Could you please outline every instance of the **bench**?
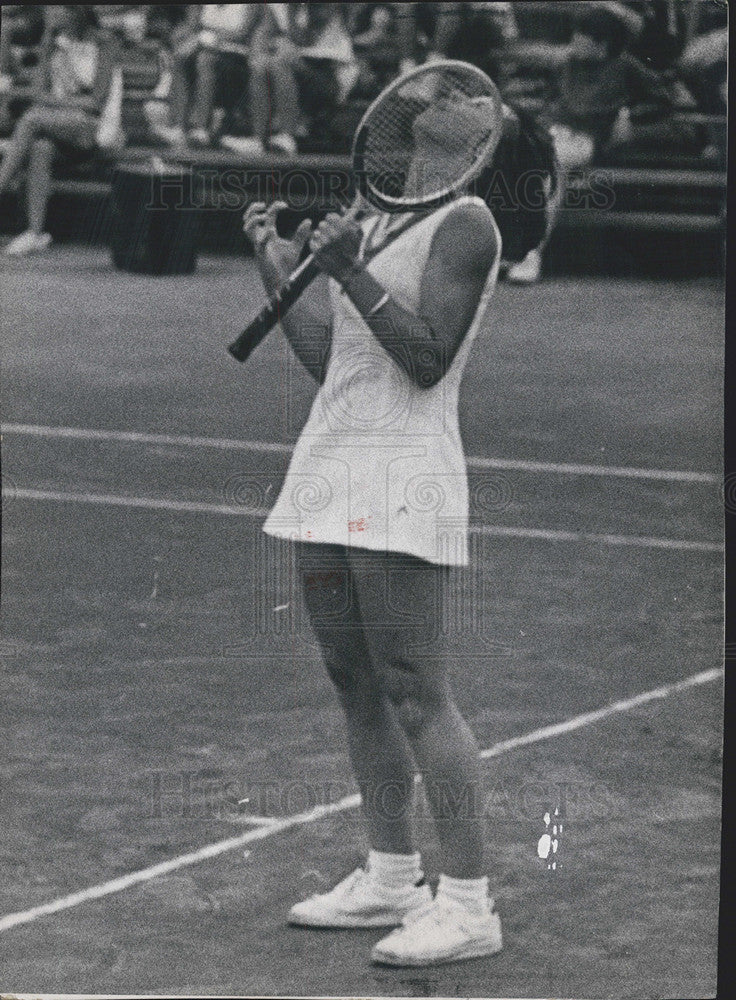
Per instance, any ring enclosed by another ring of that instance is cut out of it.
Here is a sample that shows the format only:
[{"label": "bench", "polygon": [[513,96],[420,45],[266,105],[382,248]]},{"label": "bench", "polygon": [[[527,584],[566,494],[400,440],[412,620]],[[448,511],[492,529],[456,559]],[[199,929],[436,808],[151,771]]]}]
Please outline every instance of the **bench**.
[{"label": "bench", "polygon": [[[167,165],[182,167],[201,176],[203,212],[239,211],[251,200],[281,196],[299,213],[337,210],[350,198],[351,159],[347,156],[308,155],[288,156],[267,155],[243,161],[224,150],[153,151],[147,147],[130,147],[113,161],[96,160],[81,174],[77,171],[57,177],[53,186],[54,195],[81,198],[104,198],[110,195],[113,171],[128,164],[143,164],[157,156]],[[660,231],[714,232],[719,227],[725,201],[726,175],[724,170],[597,166],[568,175],[561,223],[562,227]]]}]

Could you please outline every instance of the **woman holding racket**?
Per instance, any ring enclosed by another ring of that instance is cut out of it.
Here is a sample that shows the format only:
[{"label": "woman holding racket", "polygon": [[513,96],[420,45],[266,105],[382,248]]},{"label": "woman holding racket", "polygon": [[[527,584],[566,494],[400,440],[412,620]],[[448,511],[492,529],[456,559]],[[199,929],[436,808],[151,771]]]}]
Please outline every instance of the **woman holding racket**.
[{"label": "woman holding racket", "polygon": [[[263,530],[296,545],[306,607],[344,711],[351,762],[360,788],[371,848],[367,862],[329,891],[294,905],[289,922],[312,927],[396,927],[371,952],[374,962],[416,966],[492,954],[502,947],[500,921],[488,892],[478,745],[455,703],[449,684],[441,623],[449,584],[467,563],[468,485],[458,421],[458,393],[463,370],[495,284],[501,248],[496,222],[484,202],[461,191],[492,156],[502,128],[502,103],[494,86],[480,71],[459,62],[442,62],[413,71],[384,92],[381,122],[368,122],[369,146],[362,168],[376,175],[371,199],[394,210],[373,212],[361,222],[331,214],[314,230],[304,221],[290,241],[276,235],[276,216],[284,203],[250,205],[244,221],[267,292],[281,289],[308,242],[322,275],[280,320],[295,353],[321,385],[296,448],[281,492]],[[442,872],[434,899],[424,879],[410,824],[416,773],[421,774],[441,846]]]}]

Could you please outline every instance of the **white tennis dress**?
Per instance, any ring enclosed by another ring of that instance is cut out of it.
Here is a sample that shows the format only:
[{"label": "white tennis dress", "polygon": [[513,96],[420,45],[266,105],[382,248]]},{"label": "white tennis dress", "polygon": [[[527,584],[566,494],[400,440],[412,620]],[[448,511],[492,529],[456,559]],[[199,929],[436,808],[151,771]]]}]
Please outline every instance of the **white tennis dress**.
[{"label": "white tennis dress", "polygon": [[[306,424],[296,444],[280,495],[264,525],[265,533],[287,539],[410,554],[435,564],[466,565],[468,561],[468,481],[458,419],[459,386],[470,350],[496,284],[500,253],[499,249],[469,329],[445,377],[429,389],[418,386],[387,353],[337,282],[329,280],[333,319],[332,347],[325,379],[317,394]],[[367,264],[368,270],[400,306],[418,313],[421,281],[434,235],[444,218],[461,204],[476,202],[490,212],[482,199],[466,195],[438,209],[396,237]],[[385,216],[364,221],[363,253],[375,230],[385,222]]]}]

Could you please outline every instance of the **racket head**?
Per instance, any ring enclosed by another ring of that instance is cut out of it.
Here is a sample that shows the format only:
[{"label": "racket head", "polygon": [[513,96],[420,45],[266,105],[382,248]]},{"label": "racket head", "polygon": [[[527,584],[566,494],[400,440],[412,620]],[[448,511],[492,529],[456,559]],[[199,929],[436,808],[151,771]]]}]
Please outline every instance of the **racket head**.
[{"label": "racket head", "polygon": [[459,60],[439,60],[413,69],[392,82],[368,107],[355,131],[352,154],[356,186],[363,198],[383,212],[405,212],[433,209],[453,198],[473,180],[491,160],[503,129],[503,108],[501,96],[492,80],[479,68]]}]

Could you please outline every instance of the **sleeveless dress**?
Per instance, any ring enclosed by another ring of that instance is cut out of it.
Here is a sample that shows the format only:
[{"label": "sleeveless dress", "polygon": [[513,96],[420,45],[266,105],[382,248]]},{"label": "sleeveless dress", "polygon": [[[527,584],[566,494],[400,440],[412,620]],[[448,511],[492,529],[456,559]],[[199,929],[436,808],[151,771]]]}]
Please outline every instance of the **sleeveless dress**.
[{"label": "sleeveless dress", "polygon": [[[418,386],[387,353],[337,282],[329,280],[333,320],[332,344],[326,375],[295,447],[281,492],[262,529],[269,535],[286,539],[408,554],[436,564],[462,566],[468,563],[468,482],[458,418],[459,387],[470,350],[496,284],[500,254],[500,237],[496,228],[499,251],[491,269],[470,327],[446,375],[430,389]],[[466,195],[438,209],[409,228],[370,260],[367,269],[399,305],[417,314],[421,282],[435,232],[446,216],[461,204],[476,202],[491,214],[482,199]],[[363,222],[365,249],[375,219]]]}]

